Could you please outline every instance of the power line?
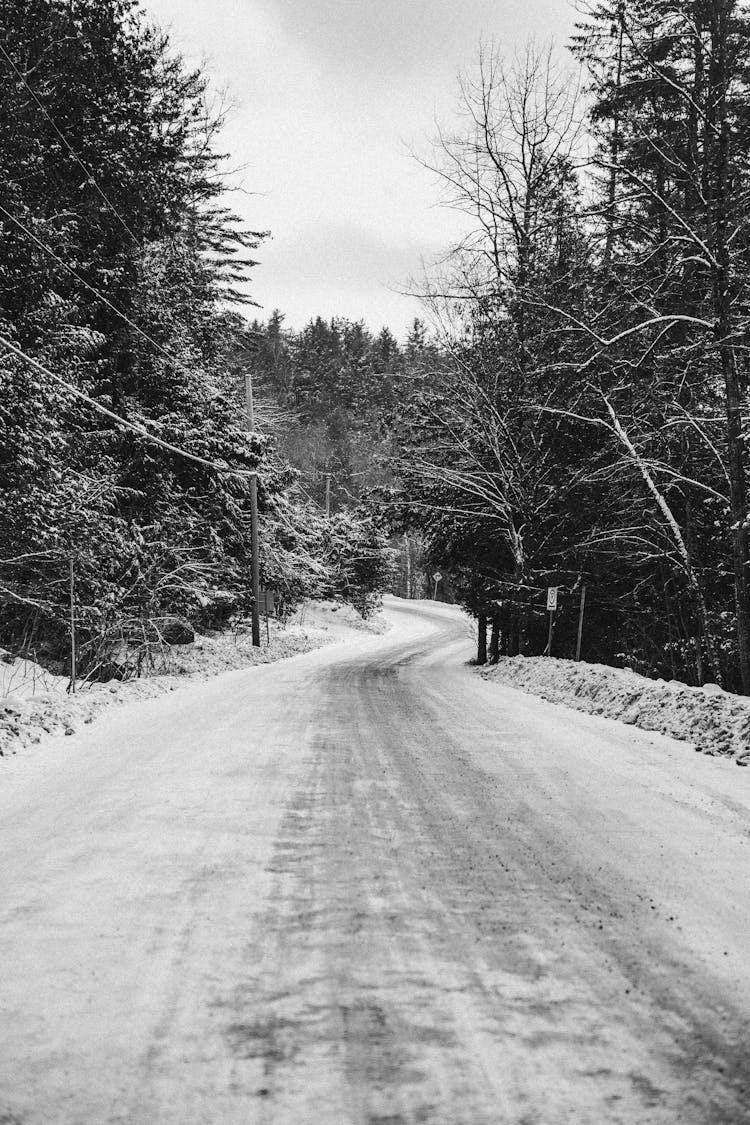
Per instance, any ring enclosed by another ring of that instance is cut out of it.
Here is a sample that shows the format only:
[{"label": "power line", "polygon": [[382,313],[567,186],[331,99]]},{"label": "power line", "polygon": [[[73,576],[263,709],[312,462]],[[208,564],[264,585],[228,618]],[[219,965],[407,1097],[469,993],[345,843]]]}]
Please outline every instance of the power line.
[{"label": "power line", "polygon": [[[208,461],[159,439],[137,424],[125,419],[104,407],[24,353],[10,344],[6,337],[0,336],[0,343],[48,375],[101,413],[147,438],[153,443],[216,471],[257,479],[258,475],[256,471],[233,470]],[[0,204],[0,211],[21,230],[38,246],[47,253],[145,340],[178,368],[189,375],[193,374],[190,368],[156,341],[116,306],[103,294],[83,278],[50,247],[41,240],[23,223]]]},{"label": "power line", "polygon": [[49,255],[63,268],[75,278],[98,299],[164,356],[184,371],[191,373],[189,368],[181,361],[151,337],[148,333],[132,320],[108,298],[86,280],[55,251],[40,239],[19,219],[0,204],[0,212],[23,232],[42,250]]},{"label": "power line", "polygon": [[[164,356],[184,371],[190,373],[189,369],[167,349],[136,324],[123,312],[98,290],[83,278],[50,247],[41,240],[18,219],[4,208],[0,206],[0,210],[43,250],[51,256],[93,294]],[[90,170],[75,151],[8,52],[0,42],[0,52],[27,90],[58,136],[87,177],[87,181],[94,187],[117,218],[126,232],[140,250],[143,251],[143,245],[126,222],[120,212],[98,183]]]},{"label": "power line", "polygon": [[[0,43],[0,52],[24,86],[35,103],[47,119],[55,132],[85,174],[89,183],[93,186],[119,221],[126,232],[140,250],[144,249],[143,245],[127,223],[118,209],[101,187],[90,170],[72,146],[2,43]],[[19,220],[4,208],[0,207],[5,216],[22,230],[43,250],[51,256],[92,293],[163,355],[178,367],[190,374],[190,369],[167,349],[136,324],[123,312],[98,290],[83,278]]]},{"label": "power line", "polygon": [[193,373],[190,367],[157,341],[134,321],[99,290],[84,278],[45,242],[40,239],[19,219],[0,204],[0,213],[21,230],[37,246],[51,257],[74,278],[164,357],[189,376]]},{"label": "power line", "polygon": [[36,369],[79,399],[85,402],[98,412],[121,426],[138,434],[149,442],[179,456],[219,473],[249,478],[257,480],[258,475],[257,470],[240,470],[208,460],[172,444],[150,433],[144,426],[123,417],[110,410],[59,376],[44,364],[27,354],[1,334],[0,343],[7,351]]},{"label": "power line", "polygon": [[[177,367],[189,375],[192,373],[189,367],[161,345],[133,321],[103,294],[83,278],[50,247],[36,236],[27,226],[0,204],[0,212],[23,231],[32,241],[48,254],[135,331]],[[76,388],[45,368],[46,373],[68,388],[74,394],[91,404],[94,408],[125,425],[149,436],[147,431],[137,428],[136,424],[124,419],[90,399]],[[198,463],[213,467],[220,471],[230,471],[253,477],[254,471],[243,472],[223,469],[219,466],[197,457]],[[151,435],[152,440],[195,460],[195,456],[163,442]],[[31,363],[41,367],[38,362],[22,353],[17,352]],[[0,341],[13,350],[6,338],[0,336]]]},{"label": "power line", "polygon": [[[253,642],[258,645],[260,637],[256,637],[259,605],[259,557],[257,491],[258,472],[254,470],[235,470],[192,454],[148,432],[144,426],[126,419],[98,403],[37,360],[27,355],[0,334],[0,342],[6,349],[66,389],[74,396],[90,405],[94,410],[118,424],[138,434],[148,442],[190,461],[217,472],[250,478],[252,518],[252,548],[254,611],[253,616]],[[0,211],[42,250],[48,254],[144,339],[178,368],[191,374],[187,367],[154,339],[76,271],[17,218],[0,205]],[[59,138],[86,177],[86,181],[95,189],[139,249],[143,250],[142,244],[63,133],[1,42],[0,52],[24,86]],[[254,429],[252,407],[249,412],[250,427]]]},{"label": "power line", "polygon": [[117,208],[97,182],[91,171],[75,151],[31,86],[3,45],[0,42],[0,52],[23,84],[37,106],[46,117],[53,129],[87,177],[87,182],[94,187],[128,234],[139,247],[142,247],[140,241],[133,232]]}]

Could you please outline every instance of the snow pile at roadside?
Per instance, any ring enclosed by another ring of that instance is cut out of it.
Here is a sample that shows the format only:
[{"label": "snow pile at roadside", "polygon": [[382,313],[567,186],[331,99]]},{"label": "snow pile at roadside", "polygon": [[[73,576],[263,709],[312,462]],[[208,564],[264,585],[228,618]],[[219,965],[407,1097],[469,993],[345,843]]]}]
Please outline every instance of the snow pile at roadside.
[{"label": "snow pile at roadside", "polygon": [[292,620],[293,624],[308,631],[323,631],[335,636],[347,636],[351,631],[378,634],[385,632],[387,625],[379,613],[365,621],[351,604],[332,601],[307,601],[298,609]]},{"label": "snow pile at roadside", "polygon": [[582,711],[618,720],[694,743],[696,749],[711,755],[730,755],[743,765],[750,761],[750,700],[725,692],[714,684],[695,689],[675,681],[651,680],[631,671],[559,659],[514,657],[502,658],[498,664],[481,670],[482,676]]},{"label": "snow pile at roadside", "polygon": [[261,624],[261,648],[253,648],[249,626],[234,631],[207,636],[197,636],[194,644],[172,646],[152,673],[133,680],[79,685],[75,695],[68,694],[68,676],[53,675],[32,661],[12,657],[0,648],[0,757],[14,753],[17,747],[39,742],[44,735],[73,734],[81,725],[90,723],[103,707],[153,697],[183,687],[186,678],[206,679],[225,671],[274,662],[358,635],[363,631],[378,633],[385,629],[381,620],[366,622],[350,607],[331,602],[306,603],[286,628],[275,621],[269,621],[270,642],[267,640],[265,620]]}]

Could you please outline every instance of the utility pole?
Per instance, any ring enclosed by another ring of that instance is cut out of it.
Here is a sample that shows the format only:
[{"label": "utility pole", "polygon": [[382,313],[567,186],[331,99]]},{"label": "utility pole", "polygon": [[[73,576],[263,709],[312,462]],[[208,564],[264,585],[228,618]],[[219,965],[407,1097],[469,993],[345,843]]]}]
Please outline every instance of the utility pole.
[{"label": "utility pole", "polygon": [[326,475],[325,502],[325,510],[326,518],[330,518],[331,485],[331,473],[327,471]]},{"label": "utility pole", "polygon": [[[250,477],[251,538],[251,572],[252,594],[252,645],[260,648],[260,569],[259,546],[258,512],[257,475]],[[245,372],[245,389],[248,431],[254,433],[254,411],[252,381],[252,372]]]}]

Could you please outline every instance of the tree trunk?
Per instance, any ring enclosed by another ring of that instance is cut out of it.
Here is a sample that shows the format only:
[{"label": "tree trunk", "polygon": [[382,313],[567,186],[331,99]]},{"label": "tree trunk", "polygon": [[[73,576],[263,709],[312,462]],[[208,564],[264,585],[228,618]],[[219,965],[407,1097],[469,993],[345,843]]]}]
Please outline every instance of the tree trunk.
[{"label": "tree trunk", "polygon": [[485,665],[487,661],[487,617],[485,614],[478,614],[478,631],[477,654],[476,665]]},{"label": "tree trunk", "polygon": [[500,621],[502,648],[503,655],[508,656],[512,655],[511,649],[512,645],[511,635],[512,629],[512,615],[507,605],[504,605],[500,616]]},{"label": "tree trunk", "polygon": [[730,205],[730,129],[726,106],[728,84],[727,55],[730,10],[733,6],[732,0],[712,0],[711,13],[710,105],[707,116],[714,141],[706,146],[706,160],[711,159],[714,172],[711,196],[708,201],[714,263],[712,282],[716,341],[725,388],[732,555],[736,616],[736,628],[742,693],[750,696],[750,608],[748,604],[748,534],[745,525],[747,513],[747,495],[743,445],[741,405],[742,397],[732,333],[735,327],[732,312],[733,283],[730,254],[728,225]]},{"label": "tree trunk", "polygon": [[518,612],[518,655],[526,655],[528,634],[528,609],[524,606],[520,606]]},{"label": "tree trunk", "polygon": [[607,270],[611,265],[616,229],[616,205],[618,181],[617,173],[620,156],[620,95],[622,84],[624,27],[624,5],[620,3],[617,14],[619,27],[616,72],[613,99],[612,133],[610,139],[610,158],[611,164],[608,188],[608,204],[606,216],[606,229],[604,259]]},{"label": "tree trunk", "polygon": [[492,664],[497,664],[499,658],[500,644],[500,613],[493,613],[491,620],[492,624],[489,653],[489,662]]},{"label": "tree trunk", "polygon": [[408,534],[404,532],[403,541],[405,556],[405,597],[410,600],[412,596],[411,556],[410,543]]}]

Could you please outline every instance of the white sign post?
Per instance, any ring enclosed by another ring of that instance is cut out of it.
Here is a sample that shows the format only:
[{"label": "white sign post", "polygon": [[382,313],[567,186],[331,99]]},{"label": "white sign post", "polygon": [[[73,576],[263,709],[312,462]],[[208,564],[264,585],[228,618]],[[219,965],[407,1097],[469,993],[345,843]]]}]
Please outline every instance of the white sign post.
[{"label": "white sign post", "polygon": [[437,600],[437,592],[438,584],[442,579],[442,575],[440,572],[436,572],[432,575],[434,582],[434,589],[433,600]]},{"label": "white sign post", "polygon": [[549,626],[547,652],[546,654],[551,657],[553,629],[554,616],[558,606],[558,587],[548,587],[547,594],[547,609],[549,612]]}]

